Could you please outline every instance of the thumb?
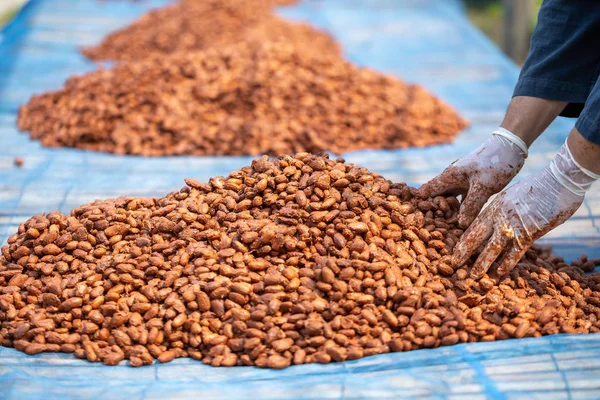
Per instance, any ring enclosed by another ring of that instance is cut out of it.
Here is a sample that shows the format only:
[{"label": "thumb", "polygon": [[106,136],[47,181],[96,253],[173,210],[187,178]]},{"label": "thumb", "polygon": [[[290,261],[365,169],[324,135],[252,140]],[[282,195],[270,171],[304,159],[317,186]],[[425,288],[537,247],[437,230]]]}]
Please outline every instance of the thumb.
[{"label": "thumb", "polygon": [[423,198],[435,197],[439,195],[460,191],[461,188],[460,181],[457,176],[455,169],[451,167],[449,167],[436,177],[421,186],[418,190],[419,196]]},{"label": "thumb", "polygon": [[490,189],[478,183],[473,183],[461,205],[458,219],[458,223],[461,228],[467,228],[479,214],[482,208],[493,194]]}]

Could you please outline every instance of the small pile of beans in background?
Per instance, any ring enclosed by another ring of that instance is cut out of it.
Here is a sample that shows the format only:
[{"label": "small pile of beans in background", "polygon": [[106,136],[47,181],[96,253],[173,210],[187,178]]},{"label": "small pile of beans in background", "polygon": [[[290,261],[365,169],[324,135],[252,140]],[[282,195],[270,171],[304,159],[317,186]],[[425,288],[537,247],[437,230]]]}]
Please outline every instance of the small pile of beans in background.
[{"label": "small pile of beans in background", "polygon": [[49,147],[70,147],[114,153],[150,156],[177,155],[248,155],[330,151],[338,154],[348,151],[363,149],[418,147],[449,142],[467,124],[454,110],[419,86],[408,84],[365,68],[357,68],[334,54],[306,53],[288,42],[244,43],[201,52],[179,53],[167,57],[160,55],[143,61],[120,64],[110,70],[101,70],[69,79],[62,90],[35,96],[19,110],[18,126]]},{"label": "small pile of beans in background", "polygon": [[99,45],[82,49],[83,54],[93,60],[113,60],[126,61],[139,60],[158,54],[164,55],[180,52],[187,52],[220,47],[241,42],[251,37],[261,41],[268,41],[286,39],[308,51],[340,54],[339,45],[327,34],[303,24],[290,23],[277,17],[272,10],[274,4],[290,3],[294,1],[266,0],[181,0],[169,6],[150,11],[132,24],[108,35]]},{"label": "small pile of beans in background", "polygon": [[473,342],[556,334],[599,332],[600,275],[586,275],[598,262],[583,257],[569,266],[547,248],[533,247],[508,276],[485,275],[478,282],[467,277],[472,261],[456,269],[449,264],[451,250],[463,232],[456,225],[459,203],[455,197],[414,198],[414,190],[404,184],[392,183],[366,169],[322,156],[302,153],[273,159],[264,156],[226,177],[214,177],[206,184],[187,178],[185,187],[162,198],[127,197],[94,202],[72,210],[70,216],[55,212],[36,216],[23,223],[0,252],[0,343],[31,355],[43,352],[67,352],[86,360],[114,365],[127,358],[134,367],[188,356],[214,366],[254,365],[260,367],[283,368],[293,364],[338,362],[372,355]]}]

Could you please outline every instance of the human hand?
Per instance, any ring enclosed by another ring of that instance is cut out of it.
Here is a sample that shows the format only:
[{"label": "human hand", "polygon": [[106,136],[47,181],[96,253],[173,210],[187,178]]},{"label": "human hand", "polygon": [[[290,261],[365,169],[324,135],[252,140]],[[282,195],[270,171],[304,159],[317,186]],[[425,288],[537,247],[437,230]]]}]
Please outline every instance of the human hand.
[{"label": "human hand", "polygon": [[446,194],[462,195],[463,199],[458,219],[459,226],[465,228],[470,225],[490,197],[505,188],[508,184],[521,169],[528,154],[526,145],[520,138],[503,128],[498,128],[490,138],[479,147],[464,157],[454,162],[438,176],[419,188],[419,194],[426,198]]},{"label": "human hand", "polygon": [[464,264],[480,245],[487,241],[487,244],[476,260],[470,274],[473,279],[480,279],[499,256],[497,272],[500,277],[512,270],[532,244],[536,240],[571,217],[582,204],[587,190],[599,176],[583,168],[574,160],[566,142],[550,165],[543,170],[515,184],[498,195],[466,231],[455,248],[452,260],[453,265],[457,267]]}]

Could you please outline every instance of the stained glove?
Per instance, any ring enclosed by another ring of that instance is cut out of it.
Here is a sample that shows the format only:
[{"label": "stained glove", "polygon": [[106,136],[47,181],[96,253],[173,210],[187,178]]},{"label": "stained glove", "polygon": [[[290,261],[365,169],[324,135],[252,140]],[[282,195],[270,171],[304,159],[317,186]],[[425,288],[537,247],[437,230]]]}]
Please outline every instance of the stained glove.
[{"label": "stained glove", "polygon": [[536,240],[571,217],[582,204],[587,190],[600,176],[593,173],[580,166],[574,159],[566,142],[549,166],[513,185],[498,195],[466,231],[455,248],[452,261],[455,267],[464,264],[480,245],[487,241],[486,246],[478,257],[471,271],[471,278],[480,279],[499,256],[497,272],[500,277],[512,270],[532,244]]},{"label": "stained glove", "polygon": [[463,199],[458,219],[459,224],[463,229],[470,225],[490,197],[505,188],[508,184],[521,169],[528,154],[527,146],[520,138],[503,128],[498,128],[489,139],[476,149],[464,157],[454,162],[440,175],[419,188],[419,195],[426,198],[446,194],[462,195]]}]

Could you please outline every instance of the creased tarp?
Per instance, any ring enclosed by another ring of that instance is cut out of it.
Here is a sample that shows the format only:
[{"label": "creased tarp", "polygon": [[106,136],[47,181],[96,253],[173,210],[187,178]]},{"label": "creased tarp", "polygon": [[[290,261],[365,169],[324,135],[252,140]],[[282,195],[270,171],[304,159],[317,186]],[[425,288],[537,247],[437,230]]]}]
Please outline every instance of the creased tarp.
[{"label": "creased tarp", "polygon": [[[137,369],[90,364],[67,355],[46,354],[30,357],[10,349],[0,348],[0,399],[96,398],[104,395],[116,399],[190,398],[251,399],[350,399],[447,398],[568,399],[600,397],[600,335],[560,336],[475,344],[376,356],[340,364],[299,366],[280,371],[245,368],[212,368],[191,360],[177,360],[172,363]],[[19,223],[35,214],[59,209],[62,213],[91,200],[127,195],[160,196],[182,187],[185,176],[206,181],[210,176],[223,175],[249,163],[252,157],[181,157],[145,158],[104,154],[71,149],[46,149],[16,130],[15,120],[19,105],[27,101],[32,94],[60,88],[68,76],[93,70],[96,66],[79,55],[78,47],[98,43],[107,32],[127,24],[150,8],[168,4],[166,0],[116,1],[84,0],[32,0],[0,36],[0,242],[17,230]],[[360,151],[343,155],[347,160],[378,172],[392,180],[419,185],[482,142],[500,122],[518,74],[518,69],[469,23],[460,2],[453,0],[307,0],[295,6],[279,10],[281,15],[298,20],[305,20],[330,31],[343,44],[346,56],[355,63],[419,83],[458,109],[473,124],[452,144],[427,148],[392,151]],[[556,246],[557,253],[569,259],[584,253],[600,257],[600,187],[594,187],[576,216],[543,240]],[[574,122],[560,119],[534,144],[521,177],[545,167],[561,145]],[[20,170],[12,165],[15,155],[24,158],[25,164]]]}]

